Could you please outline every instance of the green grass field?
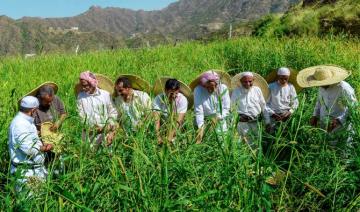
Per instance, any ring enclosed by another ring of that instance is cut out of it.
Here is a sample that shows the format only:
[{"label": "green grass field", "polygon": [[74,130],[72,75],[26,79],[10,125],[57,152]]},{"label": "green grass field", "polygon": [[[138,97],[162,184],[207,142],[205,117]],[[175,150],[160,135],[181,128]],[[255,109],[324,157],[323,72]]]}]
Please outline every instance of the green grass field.
[{"label": "green grass field", "polygon": [[[276,210],[298,211],[307,210],[315,211],[340,210],[355,211],[360,209],[360,148],[357,144],[352,148],[340,144],[337,148],[330,147],[327,143],[328,138],[322,130],[309,127],[307,123],[312,114],[316,93],[314,89],[306,89],[299,95],[300,107],[291,120],[287,123],[288,129],[271,136],[261,132],[263,139],[257,142],[271,143],[270,148],[260,148],[256,153],[252,152],[243,144],[236,143],[235,128],[231,129],[224,141],[220,141],[214,132],[208,132],[203,144],[195,145],[192,113],[188,114],[185,126],[186,130],[178,135],[176,145],[158,147],[151,122],[147,123],[137,134],[128,136],[118,135],[110,156],[108,148],[95,152],[88,145],[81,142],[81,126],[76,110],[73,86],[77,82],[79,73],[86,69],[104,74],[115,80],[116,76],[122,73],[130,73],[139,75],[153,83],[159,76],[172,76],[188,83],[201,72],[210,69],[234,70],[241,71],[250,70],[265,75],[273,69],[282,66],[287,66],[299,70],[313,65],[326,64],[336,64],[352,71],[352,76],[347,81],[356,89],[358,97],[360,93],[360,40],[346,40],[339,38],[307,38],[289,39],[243,38],[236,40],[210,43],[206,45],[198,43],[185,43],[176,47],[166,46],[149,49],[96,52],[77,55],[47,55],[26,60],[19,58],[0,58],[1,83],[0,120],[0,211],[23,210],[60,211],[77,210],[179,210],[220,210],[225,209],[251,211]],[[38,195],[33,195],[30,199],[15,193],[13,180],[9,173],[9,158],[7,146],[7,132],[9,124],[17,111],[17,100],[28,91],[44,81],[53,81],[59,84],[59,95],[67,107],[69,115],[61,131],[66,135],[65,172],[58,175],[50,175],[46,185],[41,188]],[[268,185],[265,181],[278,167],[288,171],[286,176],[276,187]],[[360,139],[360,112],[358,107],[350,111],[355,133],[353,137],[356,144]],[[346,136],[346,132],[338,136]]]}]

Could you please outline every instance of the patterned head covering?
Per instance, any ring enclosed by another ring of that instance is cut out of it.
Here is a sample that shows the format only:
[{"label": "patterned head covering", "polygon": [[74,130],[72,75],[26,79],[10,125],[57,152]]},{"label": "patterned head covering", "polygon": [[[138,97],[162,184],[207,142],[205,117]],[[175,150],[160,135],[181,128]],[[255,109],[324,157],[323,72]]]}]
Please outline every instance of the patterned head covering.
[{"label": "patterned head covering", "polygon": [[208,71],[204,73],[201,76],[200,80],[200,84],[203,86],[209,81],[214,81],[218,83],[219,83],[220,78],[218,74],[216,72],[212,71]]},{"label": "patterned head covering", "polygon": [[83,80],[84,80],[91,84],[92,87],[97,87],[98,85],[98,80],[97,80],[95,75],[89,71],[85,71],[80,74],[80,78],[78,79]]}]

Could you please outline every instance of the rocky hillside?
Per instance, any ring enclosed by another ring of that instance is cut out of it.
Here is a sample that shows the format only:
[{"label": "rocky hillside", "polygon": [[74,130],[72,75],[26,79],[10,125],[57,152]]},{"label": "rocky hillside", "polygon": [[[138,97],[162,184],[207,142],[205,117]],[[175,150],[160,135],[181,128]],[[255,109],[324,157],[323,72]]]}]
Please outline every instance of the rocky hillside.
[{"label": "rocky hillside", "polygon": [[216,31],[224,27],[227,23],[245,20],[252,20],[257,19],[269,13],[277,13],[286,11],[290,6],[299,0],[180,0],[161,10],[153,11],[132,10],[117,8],[102,8],[94,6],[87,11],[77,16],[65,18],[46,18],[48,19],[26,17],[18,20],[13,20],[5,16],[0,17],[0,55],[34,53],[42,53],[52,51],[67,51],[74,48],[79,44],[81,51],[93,49],[116,48],[125,46],[132,47],[155,45],[159,43],[166,43],[181,40],[196,39],[200,38],[205,34]]}]

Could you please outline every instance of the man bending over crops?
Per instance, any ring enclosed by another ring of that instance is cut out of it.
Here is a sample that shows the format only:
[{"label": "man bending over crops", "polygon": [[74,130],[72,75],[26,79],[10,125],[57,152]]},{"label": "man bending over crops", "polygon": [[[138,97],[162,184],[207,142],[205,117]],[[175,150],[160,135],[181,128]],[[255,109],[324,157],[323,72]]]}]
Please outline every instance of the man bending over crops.
[{"label": "man bending over crops", "polygon": [[151,111],[151,101],[150,97],[146,92],[139,90],[133,89],[131,80],[127,77],[119,77],[115,83],[115,92],[116,92],[114,101],[115,105],[118,110],[122,126],[127,130],[131,131],[135,131],[145,120],[147,116]]},{"label": "man bending over crops", "polygon": [[276,126],[278,122],[283,122],[289,119],[292,114],[297,108],[299,104],[298,102],[297,95],[295,88],[290,82],[289,84],[289,78],[291,73],[289,69],[285,67],[278,69],[277,74],[277,80],[269,85],[270,95],[267,101],[267,113],[265,114],[270,122],[267,125],[267,131],[272,132],[274,131]]},{"label": "man bending over crops", "polygon": [[[225,84],[221,83],[219,74],[216,72],[212,70],[205,72],[199,77],[194,89],[194,103],[195,119],[198,130],[196,141],[199,145],[202,141],[205,129],[206,123],[210,123],[215,127],[215,131],[219,134],[221,134],[227,131],[227,127],[226,118],[229,114],[230,108],[230,102],[229,89]],[[196,81],[195,79],[192,84]]]},{"label": "man bending over crops", "polygon": [[34,112],[34,121],[39,131],[42,123],[48,122],[52,122],[53,124],[51,128],[52,131],[57,131],[62,124],[65,119],[67,115],[64,105],[60,98],[56,95],[57,89],[57,85],[53,83],[46,83],[40,87],[36,91],[36,96],[38,99],[40,104],[38,109]]},{"label": "man bending over crops", "polygon": [[[334,66],[325,66],[316,66],[305,69],[299,72],[297,79],[300,86],[304,87],[320,87],[313,115],[309,123],[314,127],[319,126],[331,134],[346,128],[348,132],[351,131],[351,125],[347,122],[348,118],[349,110],[357,102],[354,89],[348,83],[344,81],[351,74],[347,70]],[[336,144],[335,140],[332,144]]]},{"label": "man bending over crops", "polygon": [[[261,79],[262,77],[251,72],[243,72],[233,77],[233,84],[237,87],[233,91],[231,97],[232,107],[238,114],[237,122],[237,126],[238,132],[242,139],[246,142],[251,146],[256,145],[252,142],[259,136],[257,136],[261,128],[260,129],[261,114],[265,112],[266,108],[266,103],[264,98],[262,88],[265,92],[268,87],[266,81]],[[259,84],[253,85],[255,80]]]},{"label": "man bending over crops", "polygon": [[54,147],[50,144],[42,143],[38,135],[33,116],[39,105],[38,99],[32,96],[25,96],[20,103],[20,110],[19,112],[12,121],[9,130],[9,149],[11,164],[11,174],[15,174],[18,180],[17,190],[21,190],[24,184],[27,184],[33,182],[40,182],[45,180],[48,174],[44,164],[45,157],[44,152],[49,152]]},{"label": "man bending over crops", "polygon": [[[89,136],[91,143],[95,139],[96,145],[100,145],[105,139],[107,146],[111,145],[113,140],[115,136],[116,126],[116,120],[118,115],[116,110],[111,99],[109,92],[98,88],[98,81],[93,73],[86,71],[80,74],[79,83],[81,86],[81,90],[78,94],[77,99],[77,106],[80,116],[82,120],[87,126],[89,130]],[[83,131],[83,140],[86,136],[86,131]]]},{"label": "man bending over crops", "polygon": [[[170,78],[165,81],[165,86],[163,86],[163,83],[159,83],[164,90],[164,92],[159,93],[155,98],[152,106],[154,111],[153,113],[155,118],[155,128],[158,144],[162,144],[163,142],[161,130],[167,132],[167,141],[173,142],[176,133],[176,129],[181,128],[184,121],[184,118],[188,108],[188,100],[184,93],[182,87],[187,86],[185,85],[181,86],[180,81]],[[161,79],[156,82],[163,82]],[[161,129],[163,126],[166,130]],[[166,122],[166,126],[164,127],[165,122]]]}]

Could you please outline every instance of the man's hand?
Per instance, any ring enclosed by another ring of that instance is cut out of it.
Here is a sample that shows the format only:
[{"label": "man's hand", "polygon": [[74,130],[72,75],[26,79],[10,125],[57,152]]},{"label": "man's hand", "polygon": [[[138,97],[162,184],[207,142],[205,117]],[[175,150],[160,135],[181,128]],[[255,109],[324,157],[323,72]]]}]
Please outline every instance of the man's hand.
[{"label": "man's hand", "polygon": [[106,145],[109,146],[111,145],[115,137],[115,132],[110,132],[106,137]]},{"label": "man's hand", "polygon": [[342,124],[341,123],[338,119],[333,118],[335,119],[332,119],[332,120],[328,127],[327,131],[330,132],[331,132]]},{"label": "man's hand", "polygon": [[318,118],[315,116],[313,116],[310,120],[310,125],[314,127],[317,127],[318,122]]},{"label": "man's hand", "polygon": [[272,115],[270,116],[277,121],[281,121],[282,120],[282,116],[275,113]]},{"label": "man's hand", "polygon": [[285,121],[289,119],[291,115],[291,112],[289,111],[286,112],[281,115],[281,121]]},{"label": "man's hand", "polygon": [[54,123],[50,128],[50,131],[54,132],[58,132],[57,131],[59,128],[59,124],[58,123]]},{"label": "man's hand", "polygon": [[53,145],[52,144],[48,144],[44,143],[40,148],[40,151],[44,152],[48,152],[52,150],[53,149]]},{"label": "man's hand", "polygon": [[158,145],[162,145],[163,143],[162,137],[159,135],[157,137]]},{"label": "man's hand", "polygon": [[243,122],[249,122],[250,121],[250,117],[245,115],[240,115],[240,120],[238,121]]}]

